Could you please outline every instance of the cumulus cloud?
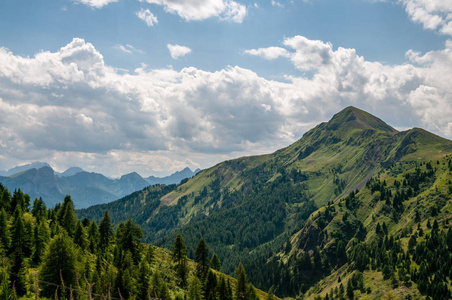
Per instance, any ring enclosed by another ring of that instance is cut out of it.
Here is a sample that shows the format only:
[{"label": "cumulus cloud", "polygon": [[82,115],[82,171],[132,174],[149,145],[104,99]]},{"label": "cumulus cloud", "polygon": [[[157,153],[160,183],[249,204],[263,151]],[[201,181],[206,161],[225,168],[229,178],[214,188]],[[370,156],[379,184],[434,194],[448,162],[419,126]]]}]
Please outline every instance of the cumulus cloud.
[{"label": "cumulus cloud", "polygon": [[[345,106],[354,105],[379,116],[392,125],[399,127],[421,126],[447,137],[452,137],[450,71],[452,67],[452,42],[448,41],[443,49],[424,53],[408,52],[407,56],[413,64],[389,65],[367,61],[354,50],[340,47],[335,50],[331,43],[296,36],[287,38],[278,46],[246,51],[251,55],[257,55],[267,59],[286,58],[301,72],[299,76],[288,76],[284,82],[266,79],[249,70],[234,65],[211,73],[190,66],[179,71],[171,69],[151,69],[144,65],[131,72],[120,72],[105,64],[102,54],[91,44],[77,37],[56,52],[41,52],[32,57],[21,57],[4,48],[0,50],[0,164],[30,160],[44,160],[62,166],[71,162],[86,161],[94,168],[102,164],[109,166],[110,174],[138,170],[143,174],[149,174],[152,168],[173,172],[186,165],[208,166],[225,159],[270,151],[288,145],[318,123],[326,120]],[[303,75],[309,69],[310,77]]]},{"label": "cumulus cloud", "polygon": [[192,50],[188,47],[179,45],[167,44],[167,47],[170,52],[170,54],[173,59],[177,59],[190,53],[191,53]]},{"label": "cumulus cloud", "polygon": [[116,2],[119,0],[73,0],[77,3],[79,3],[87,5],[94,8],[102,8],[102,7],[114,2]]},{"label": "cumulus cloud", "polygon": [[167,12],[178,15],[186,21],[199,21],[214,17],[216,17],[222,20],[230,21],[238,23],[241,23],[246,15],[246,7],[240,3],[230,0],[206,0],[202,1],[196,0],[139,0],[142,2],[144,1],[151,4],[155,4],[163,6]]},{"label": "cumulus cloud", "polygon": [[[354,49],[339,48],[334,51],[331,43],[315,40],[310,40],[301,36],[297,36],[284,39],[283,45],[288,49],[276,47],[279,51],[274,51],[275,47],[247,50],[246,53],[260,56],[266,59],[275,59],[279,57],[286,57],[291,60],[294,66],[301,71],[309,71],[313,74],[312,78],[298,77],[290,77],[294,86],[298,87],[296,94],[302,99],[301,104],[307,105],[311,100],[316,99],[321,107],[320,111],[327,111],[329,105],[338,109],[346,104],[357,105],[374,113],[388,116],[390,123],[393,118],[393,124],[400,127],[423,126],[441,135],[451,137],[451,130],[452,126],[447,116],[452,108],[450,101],[452,90],[448,81],[448,74],[452,68],[452,41],[447,41],[444,50],[429,52],[423,55],[413,51],[408,51],[407,56],[415,65],[409,64],[390,66],[375,62],[370,62],[358,55]],[[403,116],[396,117],[393,112],[401,109],[405,112]],[[421,118],[421,124],[416,124],[415,120]],[[316,107],[311,107],[308,111],[316,111]],[[267,53],[277,53],[272,56]]]},{"label": "cumulus cloud", "polygon": [[443,0],[398,0],[397,2],[401,3],[410,17],[414,22],[421,23],[425,29],[436,30],[443,34],[452,36],[452,2]]},{"label": "cumulus cloud", "polygon": [[144,10],[145,9],[141,8],[142,9],[135,14],[142,20],[150,27],[158,23],[158,20],[156,16],[148,9]]}]

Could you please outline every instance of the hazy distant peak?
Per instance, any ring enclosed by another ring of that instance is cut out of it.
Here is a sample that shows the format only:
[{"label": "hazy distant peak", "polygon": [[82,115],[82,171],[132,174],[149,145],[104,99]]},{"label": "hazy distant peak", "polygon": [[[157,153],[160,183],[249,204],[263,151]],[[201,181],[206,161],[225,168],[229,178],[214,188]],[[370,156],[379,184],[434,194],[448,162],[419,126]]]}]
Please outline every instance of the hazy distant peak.
[{"label": "hazy distant peak", "polygon": [[84,172],[84,170],[82,168],[78,167],[71,167],[62,173],[58,175],[62,177],[67,177],[72,176],[78,173]]},{"label": "hazy distant peak", "polygon": [[143,179],[141,175],[140,175],[136,172],[132,172],[121,176],[120,180],[121,179],[132,178],[136,178]]},{"label": "hazy distant peak", "polygon": [[51,168],[52,167],[48,164],[43,162],[34,162],[25,165],[17,166],[6,171],[5,176],[9,176],[22,172],[32,169],[39,169],[43,167],[47,167]]}]

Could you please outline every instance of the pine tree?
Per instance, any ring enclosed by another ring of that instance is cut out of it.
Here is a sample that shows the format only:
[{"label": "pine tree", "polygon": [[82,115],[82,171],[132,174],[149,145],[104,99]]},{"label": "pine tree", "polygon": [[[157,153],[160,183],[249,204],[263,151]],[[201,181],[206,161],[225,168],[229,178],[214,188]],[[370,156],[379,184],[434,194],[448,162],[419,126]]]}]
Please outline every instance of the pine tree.
[{"label": "pine tree", "polygon": [[0,254],[2,249],[6,252],[9,250],[10,240],[10,236],[8,226],[8,217],[3,207],[0,211]]},{"label": "pine tree", "polygon": [[217,279],[214,273],[210,270],[208,273],[204,289],[204,299],[211,299],[215,300],[216,299],[216,295]]},{"label": "pine tree", "polygon": [[217,286],[217,288],[218,300],[232,300],[232,296],[229,291],[226,282],[225,276],[223,275],[221,275],[219,283]]},{"label": "pine tree", "polygon": [[33,233],[33,237],[32,241],[33,247],[33,252],[32,259],[35,264],[39,264],[41,262],[41,258],[45,250],[45,247],[49,239],[49,235],[48,230],[46,226],[46,223],[42,222],[35,225]]},{"label": "pine tree", "polygon": [[59,217],[60,225],[65,229],[70,237],[73,237],[75,230],[76,221],[77,219],[75,213],[74,205],[72,200],[70,196],[66,195],[65,197],[62,205],[59,212],[58,211]]},{"label": "pine tree", "polygon": [[42,222],[40,221],[46,218],[46,214],[47,210],[46,206],[42,198],[40,197],[41,198],[36,198],[33,203],[32,214],[36,219],[38,223]]},{"label": "pine tree", "polygon": [[181,235],[179,234],[178,234],[175,240],[173,247],[173,251],[172,258],[173,260],[176,264],[176,272],[178,276],[181,281],[181,286],[184,287],[187,285],[187,281],[188,269],[186,260],[187,260],[186,256],[187,250],[187,248]]},{"label": "pine tree", "polygon": [[[78,270],[77,259],[78,261],[77,253],[75,250],[75,246],[71,238],[65,234],[65,232],[54,237],[49,243],[45,252],[39,273],[39,279],[44,282],[48,282],[61,285],[64,281],[65,286],[75,286],[76,280],[76,275]],[[55,290],[55,286],[42,283],[41,285],[42,289],[42,295],[46,297],[53,297]]]},{"label": "pine tree", "polygon": [[194,276],[193,276],[191,282],[190,280],[190,284],[188,292],[188,299],[191,300],[203,300],[201,287],[202,285],[198,277]]},{"label": "pine tree", "polygon": [[76,227],[74,235],[74,243],[78,245],[81,248],[79,249],[85,250],[88,245],[88,243],[86,235],[85,230],[82,225],[80,221],[78,221]]},{"label": "pine tree", "polygon": [[99,234],[97,225],[95,221],[91,221],[89,226],[88,229],[88,235],[89,249],[92,254],[96,253],[98,248],[98,238]]},{"label": "pine tree", "polygon": [[114,233],[113,231],[113,227],[111,222],[111,218],[109,215],[108,210],[106,210],[102,219],[100,222],[99,227],[99,248],[103,253],[107,249],[110,243]]},{"label": "pine tree", "polygon": [[5,212],[11,212],[12,210],[10,209],[11,201],[11,195],[8,189],[6,188],[0,183],[0,210],[5,210]]},{"label": "pine tree", "polygon": [[120,223],[116,231],[116,239],[118,246],[122,248],[124,252],[128,250],[131,252],[135,263],[138,263],[141,258],[140,255],[141,243],[141,239],[143,235],[141,228],[130,218],[122,225]]},{"label": "pine tree", "polygon": [[137,288],[138,290],[138,295],[137,295],[139,299],[149,299],[150,297],[150,278],[151,270],[150,270],[148,262],[146,260],[142,260],[139,265],[138,276]]},{"label": "pine tree", "polygon": [[246,299],[247,285],[248,285],[247,278],[244,267],[243,267],[242,263],[240,263],[235,271],[236,279],[237,277],[237,282],[235,292],[235,299]]},{"label": "pine tree", "polygon": [[209,251],[206,243],[204,239],[202,237],[199,241],[195,251],[195,260],[198,264],[196,268],[196,274],[200,279],[203,282],[207,274],[209,267]]},{"label": "pine tree", "polygon": [[19,204],[16,209],[15,209],[11,243],[12,247],[13,263],[11,270],[11,281],[14,285],[18,296],[22,296],[26,293],[25,272],[25,254],[24,254],[26,246],[25,236],[26,234],[24,226],[24,222],[22,216],[22,212]]},{"label": "pine tree", "polygon": [[221,271],[221,263],[219,258],[216,253],[215,253],[212,258],[210,262],[210,265],[212,269],[219,271]]},{"label": "pine tree", "polygon": [[152,276],[151,281],[151,298],[156,298],[160,300],[171,300],[168,288],[166,284],[161,277],[160,273],[159,272],[155,272]]}]

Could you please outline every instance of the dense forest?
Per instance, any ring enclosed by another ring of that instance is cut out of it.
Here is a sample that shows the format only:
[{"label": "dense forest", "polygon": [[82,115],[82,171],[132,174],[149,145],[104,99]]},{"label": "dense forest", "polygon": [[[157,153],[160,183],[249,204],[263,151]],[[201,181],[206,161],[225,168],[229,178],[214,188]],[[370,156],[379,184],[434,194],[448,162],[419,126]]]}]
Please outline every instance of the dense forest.
[{"label": "dense forest", "polygon": [[246,299],[273,298],[272,294],[268,295],[255,289],[248,281],[243,265],[239,264],[236,270],[236,280],[219,272],[221,268],[221,262],[216,254],[211,254],[203,238],[199,240],[195,253],[195,261],[187,259],[187,248],[181,234],[175,238],[172,252],[140,242],[143,237],[142,229],[130,218],[114,226],[107,210],[99,223],[86,219],[80,220],[76,217],[73,203],[70,196],[66,196],[63,202],[50,209],[46,207],[42,199],[35,199],[31,205],[31,198],[19,190],[12,192],[0,185],[0,295],[2,299],[38,298],[71,299],[148,299],[152,298],[165,299]]}]

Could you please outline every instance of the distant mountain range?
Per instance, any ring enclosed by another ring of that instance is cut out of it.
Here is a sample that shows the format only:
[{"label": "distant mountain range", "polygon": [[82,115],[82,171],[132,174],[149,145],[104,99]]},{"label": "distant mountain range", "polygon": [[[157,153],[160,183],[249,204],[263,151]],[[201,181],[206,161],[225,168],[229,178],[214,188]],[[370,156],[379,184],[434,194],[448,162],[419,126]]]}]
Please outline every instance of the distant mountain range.
[{"label": "distant mountain range", "polygon": [[24,192],[30,195],[32,199],[42,197],[47,206],[51,207],[63,200],[65,195],[71,195],[77,209],[84,208],[98,204],[107,203],[125,196],[143,188],[147,186],[158,184],[178,184],[184,179],[192,177],[201,170],[192,171],[188,167],[171,175],[164,177],[156,177],[152,176],[144,178],[135,172],[124,175],[118,179],[112,179],[98,173],[87,172],[78,167],[72,167],[61,173],[55,172],[49,164],[41,162],[34,162],[30,164],[15,167],[9,170],[0,172],[0,182],[10,190],[20,189]]}]

